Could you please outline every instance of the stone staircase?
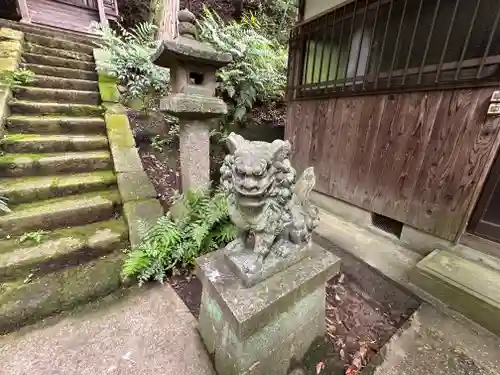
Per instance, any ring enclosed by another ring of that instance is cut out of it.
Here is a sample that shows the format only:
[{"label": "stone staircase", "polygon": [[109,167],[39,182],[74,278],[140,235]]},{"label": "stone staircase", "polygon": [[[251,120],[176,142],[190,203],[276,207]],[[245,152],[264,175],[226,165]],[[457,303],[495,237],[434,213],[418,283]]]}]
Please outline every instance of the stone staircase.
[{"label": "stone staircase", "polygon": [[[25,33],[25,44],[21,66],[29,69],[36,73],[35,81],[28,85],[12,87],[13,97],[10,102],[10,116],[6,120],[6,136],[2,144],[3,153],[0,157],[0,196],[8,197],[11,213],[0,216],[0,334],[41,318],[109,293],[119,287],[122,250],[128,247],[128,229],[121,215],[122,207],[108,142],[92,52],[92,41],[86,36],[55,31],[50,29],[1,21],[0,25],[20,29]],[[40,244],[32,240],[21,241],[22,236],[44,230]]]}]

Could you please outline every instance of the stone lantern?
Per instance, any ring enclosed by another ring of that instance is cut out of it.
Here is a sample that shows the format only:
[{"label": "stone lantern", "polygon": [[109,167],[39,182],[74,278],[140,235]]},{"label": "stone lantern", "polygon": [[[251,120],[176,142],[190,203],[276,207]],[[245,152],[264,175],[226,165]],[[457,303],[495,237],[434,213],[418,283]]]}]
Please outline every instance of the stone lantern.
[{"label": "stone lantern", "polygon": [[195,16],[185,8],[178,13],[178,23],[179,36],[173,40],[164,40],[160,47],[153,57],[153,62],[162,67],[170,68],[172,94],[160,100],[160,109],[178,118],[180,127],[180,155],[182,182],[183,190],[208,188],[210,181],[210,152],[209,131],[214,119],[227,113],[227,105],[220,99],[215,97],[216,79],[216,70],[231,62],[232,58],[230,54],[217,52],[210,45],[199,42],[196,38]]}]

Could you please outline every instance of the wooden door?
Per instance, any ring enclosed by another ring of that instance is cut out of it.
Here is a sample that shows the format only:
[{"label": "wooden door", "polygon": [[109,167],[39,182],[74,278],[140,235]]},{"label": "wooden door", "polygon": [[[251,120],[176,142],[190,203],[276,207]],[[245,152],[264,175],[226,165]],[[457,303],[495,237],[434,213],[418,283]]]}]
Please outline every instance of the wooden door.
[{"label": "wooden door", "polygon": [[485,184],[479,200],[478,201],[470,222],[468,229],[469,232],[475,235],[500,243],[500,152],[496,157],[496,158]]}]

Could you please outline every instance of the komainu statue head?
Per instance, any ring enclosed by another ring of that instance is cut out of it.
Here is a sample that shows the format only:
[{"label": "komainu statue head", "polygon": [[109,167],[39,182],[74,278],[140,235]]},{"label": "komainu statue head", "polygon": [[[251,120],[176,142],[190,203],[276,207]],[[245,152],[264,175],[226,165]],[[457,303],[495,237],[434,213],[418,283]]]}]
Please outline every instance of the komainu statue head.
[{"label": "komainu statue head", "polygon": [[274,256],[285,258],[292,252],[303,247],[310,241],[311,233],[318,223],[318,210],[309,203],[309,195],[315,183],[314,168],[307,168],[296,182],[296,172],[289,161],[291,146],[288,141],[276,140],[271,143],[246,140],[241,136],[231,132],[227,141],[229,152],[221,168],[221,184],[228,194],[228,205],[231,218],[240,231],[240,236],[228,246],[235,252],[252,253],[245,265],[245,272],[255,273],[260,271],[265,260],[271,252]]}]

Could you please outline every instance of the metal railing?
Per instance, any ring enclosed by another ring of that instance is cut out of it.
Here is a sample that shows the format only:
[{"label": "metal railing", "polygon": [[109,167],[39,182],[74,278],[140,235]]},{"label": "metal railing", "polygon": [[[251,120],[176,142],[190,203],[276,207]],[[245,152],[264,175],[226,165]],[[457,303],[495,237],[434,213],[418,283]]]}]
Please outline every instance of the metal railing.
[{"label": "metal railing", "polygon": [[377,92],[391,92],[493,85],[498,85],[500,77],[500,0],[357,0],[345,6],[337,8],[311,21],[299,24],[291,31],[288,89],[289,98],[353,95]]}]

